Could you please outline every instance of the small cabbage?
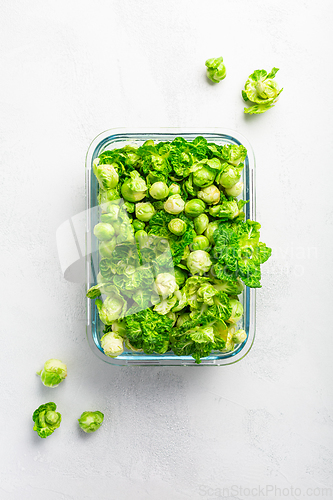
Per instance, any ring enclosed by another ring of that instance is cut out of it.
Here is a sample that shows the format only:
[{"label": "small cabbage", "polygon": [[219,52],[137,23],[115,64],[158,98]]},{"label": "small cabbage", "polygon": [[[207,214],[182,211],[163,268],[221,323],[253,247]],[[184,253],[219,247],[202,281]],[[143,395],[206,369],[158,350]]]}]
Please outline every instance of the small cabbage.
[{"label": "small cabbage", "polygon": [[146,196],[147,186],[145,181],[136,170],[130,171],[130,178],[126,179],[121,188],[121,192],[126,201],[133,202],[133,203],[137,202],[141,200]]},{"label": "small cabbage", "polygon": [[175,292],[175,291],[179,289],[179,288],[176,282],[175,276],[169,273],[161,273],[157,275],[155,282],[155,287],[158,294],[163,298],[167,298]]},{"label": "small cabbage", "polygon": [[166,183],[162,182],[156,182],[154,183],[153,183],[149,191],[150,194],[154,199],[161,200],[165,198],[169,195],[169,189]]},{"label": "small cabbage", "polygon": [[188,276],[187,272],[179,267],[175,267],[174,271],[176,283],[180,287],[185,284],[186,280]]},{"label": "small cabbage", "polygon": [[210,245],[210,243],[207,237],[203,235],[199,235],[194,238],[192,243],[191,245],[191,249],[192,251],[201,250],[206,250]]},{"label": "small cabbage", "polygon": [[225,188],[230,188],[234,186],[240,180],[241,174],[241,170],[239,167],[235,167],[231,165],[229,165],[222,173],[219,177],[219,184]]},{"label": "small cabbage", "polygon": [[181,260],[187,260],[187,259],[190,254],[190,250],[188,245],[187,245],[184,250],[184,252]]},{"label": "small cabbage", "polygon": [[140,230],[135,233],[135,238],[138,243],[140,248],[141,248],[145,247],[148,243],[149,241],[149,237],[147,232],[143,230]]},{"label": "small cabbage", "polygon": [[242,193],[244,184],[242,183],[244,182],[239,181],[230,188],[226,188],[225,191],[227,195],[235,197],[239,196]]},{"label": "small cabbage", "polygon": [[216,172],[208,167],[204,166],[194,172],[193,173],[193,182],[196,186],[201,187],[207,187],[214,183]]},{"label": "small cabbage", "polygon": [[97,308],[99,312],[99,316],[101,320],[104,324],[108,325],[112,324],[113,321],[123,317],[126,311],[127,307],[126,301],[123,298],[117,291],[115,287],[109,292],[107,297],[103,303],[101,299],[97,299],[95,302]]},{"label": "small cabbage", "polygon": [[241,329],[235,332],[233,336],[233,341],[237,344],[241,343],[245,341],[247,337],[245,330]]},{"label": "small cabbage", "polygon": [[274,67],[269,74],[264,70],[256,70],[250,75],[245,85],[245,90],[242,91],[242,95],[245,102],[255,103],[248,108],[244,108],[244,112],[248,114],[258,114],[263,113],[274,106],[279,96],[283,89],[279,89],[278,85],[273,79],[279,69]]},{"label": "small cabbage", "polygon": [[209,283],[205,283],[201,285],[197,291],[197,301],[199,302],[203,302],[211,306],[214,305],[213,297],[218,293],[214,286]]},{"label": "small cabbage", "polygon": [[178,193],[169,197],[164,204],[164,210],[169,213],[173,215],[176,215],[180,213],[184,210],[185,206],[185,202]]},{"label": "small cabbage", "polygon": [[204,188],[198,192],[198,198],[208,204],[217,204],[220,200],[220,194],[221,196],[220,190],[213,184],[209,186]]},{"label": "small cabbage", "polygon": [[212,82],[217,83],[218,83],[223,80],[226,76],[226,70],[225,66],[223,62],[223,57],[218,57],[220,58],[213,58],[206,60],[205,64],[207,68],[207,76]]},{"label": "small cabbage", "polygon": [[132,224],[134,231],[144,230],[145,228],[145,223],[142,221],[137,220],[139,219],[135,219]]},{"label": "small cabbage", "polygon": [[230,318],[228,318],[228,320],[230,323],[234,323],[236,324],[241,318],[243,314],[243,307],[241,303],[236,299],[230,299],[230,305],[232,309],[232,312]]},{"label": "small cabbage", "polygon": [[181,189],[179,185],[174,183],[172,183],[169,187],[169,196],[176,195],[174,194],[179,194],[181,193]]},{"label": "small cabbage", "polygon": [[119,177],[115,167],[118,165],[114,164],[104,164],[98,165],[99,161],[97,158],[93,163],[93,171],[97,179],[100,186],[104,190],[108,190],[116,187],[119,181]]},{"label": "small cabbage", "polygon": [[52,434],[56,428],[60,427],[61,419],[61,414],[55,411],[57,407],[54,402],[50,402],[45,404],[40,405],[34,412],[32,418],[34,422],[33,430],[36,431],[41,438],[45,438]]},{"label": "small cabbage", "polygon": [[137,219],[141,221],[147,222],[148,221],[154,216],[156,212],[154,207],[151,203],[147,202],[145,203],[137,203],[135,209]]},{"label": "small cabbage", "polygon": [[67,368],[64,363],[57,359],[50,359],[45,362],[43,369],[36,373],[41,377],[42,385],[49,387],[55,387],[59,385],[67,376]]},{"label": "small cabbage", "polygon": [[209,219],[207,215],[203,213],[194,219],[194,226],[195,232],[199,235],[203,233],[204,233],[207,228],[209,223]]},{"label": "small cabbage", "polygon": [[101,223],[96,224],[93,231],[96,238],[100,240],[100,241],[104,241],[111,240],[115,233],[114,227],[111,224],[103,222],[99,222]]},{"label": "small cabbage", "polygon": [[209,253],[205,251],[201,250],[195,250],[197,251],[191,252],[187,259],[187,266],[193,275],[197,274],[201,275],[208,272],[212,264]]},{"label": "small cabbage", "polygon": [[194,198],[187,202],[186,201],[185,208],[185,214],[191,217],[197,217],[203,213],[206,207],[205,203],[202,200]]},{"label": "small cabbage", "polygon": [[123,343],[124,339],[117,332],[111,331],[112,332],[105,333],[102,337],[100,343],[103,350],[105,354],[109,357],[116,357],[122,354],[124,350]]},{"label": "small cabbage", "polygon": [[186,225],[185,221],[182,220],[178,218],[175,218],[171,220],[168,225],[168,229],[174,234],[178,236],[180,236],[184,234],[186,230],[187,225]]},{"label": "small cabbage", "polygon": [[104,419],[104,415],[102,412],[98,411],[87,411],[83,412],[78,420],[80,428],[85,432],[87,433],[91,433],[96,431],[96,430],[100,428]]},{"label": "small cabbage", "polygon": [[218,228],[220,223],[218,221],[214,221],[214,222],[209,223],[207,228],[204,234],[208,239],[211,242],[209,243],[214,243],[214,233]]}]

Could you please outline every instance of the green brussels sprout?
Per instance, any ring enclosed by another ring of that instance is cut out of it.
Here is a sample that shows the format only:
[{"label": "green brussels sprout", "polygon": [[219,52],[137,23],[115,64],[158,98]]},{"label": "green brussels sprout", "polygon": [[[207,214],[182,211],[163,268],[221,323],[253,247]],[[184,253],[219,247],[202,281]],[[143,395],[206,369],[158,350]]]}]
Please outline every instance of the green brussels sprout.
[{"label": "green brussels sprout", "polygon": [[93,231],[96,238],[100,240],[101,241],[107,241],[111,239],[114,235],[115,234],[115,230],[113,226],[111,224],[102,222],[97,224],[96,224]]},{"label": "green brussels sprout", "polygon": [[55,387],[59,385],[67,376],[67,368],[64,363],[57,359],[51,359],[46,361],[44,365],[43,369],[36,373],[41,377],[42,385],[49,387]]},{"label": "green brussels sprout", "polygon": [[194,238],[192,243],[191,245],[191,249],[192,251],[201,250],[206,250],[210,245],[210,243],[207,237],[203,235],[199,235]]},{"label": "green brussels sprout", "polygon": [[103,206],[103,210],[107,211],[108,210],[108,206],[110,202],[114,202],[118,200],[120,200],[120,196],[118,188],[119,187],[107,190],[102,190],[100,189],[98,196],[98,203]]},{"label": "green brussels sprout", "polygon": [[207,215],[203,213],[198,216],[199,217],[194,218],[194,226],[195,232],[199,235],[203,233],[204,233],[207,228],[209,223],[209,219]]},{"label": "green brussels sprout", "polygon": [[178,193],[169,197],[164,204],[164,210],[169,213],[173,215],[176,215],[180,213],[184,210],[185,204],[185,202]]},{"label": "green brussels sprout", "polygon": [[187,245],[184,250],[184,252],[181,260],[187,260],[187,259],[190,254],[190,250],[188,245]]},{"label": "green brussels sprout", "polygon": [[212,264],[209,253],[205,251],[201,250],[197,250],[190,253],[187,259],[187,266],[193,276],[197,274],[201,275],[208,272]]},{"label": "green brussels sprout", "polygon": [[109,357],[116,357],[122,354],[124,350],[123,343],[124,339],[116,332],[111,331],[103,335],[100,342],[103,350],[105,354]]},{"label": "green brussels sprout", "polygon": [[96,299],[95,303],[98,310],[100,319],[104,324],[108,325],[112,324],[113,321],[123,317],[126,311],[127,307],[126,301],[123,298],[115,289],[115,291],[111,291],[103,303],[101,299]]},{"label": "green brussels sprout", "polygon": [[283,89],[279,89],[278,85],[273,79],[279,69],[274,67],[269,74],[264,70],[256,70],[251,74],[245,84],[245,88],[242,92],[243,99],[253,105],[247,108],[243,108],[245,113],[254,114],[258,114],[263,113],[274,106],[278,99],[279,94],[281,93]]},{"label": "green brussels sprout", "polygon": [[103,164],[99,165],[99,159],[95,159],[93,163],[93,171],[97,179],[101,189],[106,190],[112,189],[116,187],[118,183],[119,177],[115,167],[117,167],[117,164]]},{"label": "green brussels sprout", "polygon": [[225,188],[225,191],[227,195],[235,197],[239,196],[243,190],[243,186],[244,186],[243,182],[239,181],[230,188]]},{"label": "green brussels sprout", "polygon": [[220,194],[221,196],[220,190],[213,184],[209,186],[204,188],[198,192],[198,198],[204,201],[205,203],[210,204],[217,204],[220,200]]},{"label": "green brussels sprout", "polygon": [[116,238],[112,238],[112,239],[108,241],[104,241],[100,242],[99,247],[99,252],[102,257],[106,258],[110,258],[116,246]]},{"label": "green brussels sprout", "polygon": [[54,402],[50,402],[45,404],[40,405],[34,412],[32,418],[34,422],[33,430],[36,431],[41,438],[45,438],[52,434],[56,428],[60,427],[61,419],[61,414],[55,411],[57,407]]},{"label": "green brussels sprout", "polygon": [[214,239],[213,235],[216,229],[218,229],[220,223],[218,221],[214,221],[209,223],[206,230],[204,234],[208,238],[209,242],[213,244],[214,243]]},{"label": "green brussels sprout", "polygon": [[148,202],[143,202],[145,203],[137,203],[135,209],[136,217],[141,221],[147,222],[148,221],[154,216],[156,212],[155,209],[152,204]]},{"label": "green brussels sprout", "polygon": [[145,228],[145,224],[144,222],[137,219],[135,219],[132,224],[134,231],[144,230]]},{"label": "green brussels sprout", "polygon": [[114,222],[118,219],[120,208],[118,205],[114,204],[109,204],[107,208],[107,213],[105,213],[101,214],[101,222],[109,223],[113,223]]},{"label": "green brussels sprout", "polygon": [[194,172],[193,173],[193,183],[197,186],[202,187],[206,187],[210,186],[214,182],[216,174],[213,169],[211,169],[205,166],[204,166]]},{"label": "green brussels sprout", "polygon": [[181,192],[181,188],[178,184],[174,183],[172,183],[169,187],[169,191],[168,195],[171,196],[176,194],[180,194]]},{"label": "green brussels sprout", "polygon": [[169,189],[166,183],[162,182],[156,182],[154,183],[153,183],[149,191],[150,194],[154,199],[161,200],[167,197],[169,193]]},{"label": "green brussels sprout", "polygon": [[172,308],[176,305],[177,299],[175,296],[172,296],[168,298],[165,298],[154,306],[153,310],[159,314],[161,315],[165,315],[169,312],[170,312]]},{"label": "green brussels sprout", "polygon": [[203,302],[211,306],[215,304],[213,299],[218,292],[217,291],[214,287],[214,286],[208,283],[205,283],[201,285],[197,291],[197,301],[199,302]]},{"label": "green brussels sprout", "polygon": [[219,184],[225,188],[230,188],[236,184],[240,179],[241,175],[240,169],[231,165],[225,169],[219,177]]},{"label": "green brussels sprout", "polygon": [[119,232],[116,239],[117,244],[120,244],[126,242],[134,243],[134,233],[132,225],[127,221],[123,222],[122,222],[119,228]]},{"label": "green brussels sprout", "polygon": [[186,271],[178,267],[175,267],[174,271],[176,283],[180,287],[185,284],[185,283],[187,279],[188,275]]},{"label": "green brussels sprout", "polygon": [[140,230],[135,233],[135,238],[138,243],[140,248],[141,248],[147,245],[149,238],[148,234],[147,232],[143,230]]},{"label": "green brussels sprout", "polygon": [[159,274],[158,274],[155,280],[155,286],[157,293],[164,298],[162,299],[167,298],[171,295],[177,290],[179,289],[179,288],[176,282],[175,276],[169,273],[161,273]]},{"label": "green brussels sprout", "polygon": [[121,192],[124,199],[127,201],[135,203],[141,200],[146,196],[147,186],[145,181],[135,169],[130,174],[130,178],[127,178],[124,182],[121,188]]},{"label": "green brussels sprout", "polygon": [[178,236],[180,236],[184,234],[186,230],[187,225],[186,224],[184,221],[178,218],[175,218],[171,220],[168,225],[168,229],[174,234]]},{"label": "green brussels sprout", "polygon": [[220,58],[214,58],[208,59],[205,63],[205,64],[207,68],[207,76],[212,82],[217,83],[218,83],[226,77],[226,70],[225,66],[223,62],[223,57],[218,57]]},{"label": "green brussels sprout", "polygon": [[185,213],[190,217],[197,217],[203,213],[206,207],[205,203],[202,200],[194,198],[187,202],[186,201],[185,208]]},{"label": "green brussels sprout", "polygon": [[236,299],[230,299],[230,304],[232,311],[230,318],[228,318],[228,322],[236,324],[241,318],[243,314],[243,307],[241,303]]},{"label": "green brussels sprout", "polygon": [[219,212],[220,213],[222,206],[223,205],[215,205],[210,207],[209,208],[209,214],[214,217],[218,216]]},{"label": "green brussels sprout", "polygon": [[182,326],[185,323],[191,321],[191,318],[189,313],[185,313],[180,315],[179,314],[176,325],[178,328]]},{"label": "green brussels sprout", "polygon": [[233,336],[233,341],[237,344],[241,343],[245,341],[247,337],[245,330],[241,329],[240,329],[236,331]]},{"label": "green brussels sprout", "polygon": [[85,432],[87,433],[91,433],[96,431],[96,430],[100,428],[104,419],[104,415],[102,412],[98,411],[87,411],[83,412],[78,420],[80,428]]},{"label": "green brussels sprout", "polygon": [[135,209],[135,204],[130,202],[125,201],[124,203],[124,207],[128,213],[134,213]]}]

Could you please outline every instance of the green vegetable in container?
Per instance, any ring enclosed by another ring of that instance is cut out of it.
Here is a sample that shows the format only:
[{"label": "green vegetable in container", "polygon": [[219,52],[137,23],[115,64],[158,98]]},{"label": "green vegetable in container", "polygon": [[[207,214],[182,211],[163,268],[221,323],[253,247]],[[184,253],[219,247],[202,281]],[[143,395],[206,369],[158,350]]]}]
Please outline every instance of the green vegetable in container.
[{"label": "green vegetable in container", "polygon": [[212,264],[209,253],[205,251],[201,250],[196,250],[191,252],[187,259],[187,266],[193,275],[197,274],[201,275],[208,272]]},{"label": "green vegetable in container", "polygon": [[78,420],[80,428],[86,433],[90,433],[94,432],[99,429],[102,424],[104,419],[104,415],[102,412],[98,411],[86,411],[84,412],[83,412]]},{"label": "green vegetable in container", "polygon": [[55,411],[57,407],[54,402],[50,402],[45,404],[40,405],[34,412],[32,418],[34,422],[33,430],[36,431],[41,438],[45,438],[49,436],[60,426],[61,420],[61,414]]},{"label": "green vegetable in container", "polygon": [[195,199],[189,200],[191,201],[186,202],[185,207],[185,214],[190,217],[197,217],[202,214],[205,210],[206,206],[204,202],[202,200],[193,198]]},{"label": "green vegetable in container", "polygon": [[116,169],[118,165],[114,164],[99,164],[99,159],[95,159],[93,163],[93,171],[99,183],[100,187],[104,190],[108,190],[116,187],[119,181],[119,177]]},{"label": "green vegetable in container", "polygon": [[102,347],[105,354],[110,357],[116,357],[123,353],[124,349],[123,345],[124,339],[116,332],[111,331],[111,332],[106,333],[102,336],[101,341],[101,347]]},{"label": "green vegetable in container", "polygon": [[166,183],[164,182],[155,182],[150,188],[149,192],[152,197],[157,200],[161,200],[165,198],[169,195],[169,189]]},{"label": "green vegetable in container", "polygon": [[179,194],[174,194],[176,195],[171,195],[166,201],[164,204],[164,210],[168,213],[173,215],[177,215],[181,213],[184,210],[185,206],[185,202]]},{"label": "green vegetable in container", "polygon": [[59,385],[67,376],[67,368],[65,364],[61,361],[57,359],[50,359],[45,362],[43,369],[36,373],[41,377],[42,384],[49,387],[55,387]]},{"label": "green vegetable in container", "polygon": [[194,228],[198,236],[199,235],[203,233],[204,233],[207,228],[209,224],[209,217],[205,214],[203,213],[198,216],[194,218]]},{"label": "green vegetable in container", "polygon": [[245,102],[249,102],[252,106],[243,109],[246,114],[261,114],[272,108],[276,103],[280,94],[283,89],[280,89],[275,80],[274,81],[275,76],[279,69],[274,67],[269,74],[264,70],[256,70],[251,74],[245,84],[245,90],[242,91],[242,96]]},{"label": "green vegetable in container", "polygon": [[135,203],[141,200],[146,196],[147,186],[145,181],[136,170],[130,171],[130,178],[125,180],[121,188],[121,193],[124,199],[127,201]]},{"label": "green vegetable in container", "polygon": [[216,204],[220,201],[220,197],[221,195],[220,190],[213,184],[207,187],[206,187],[199,191],[197,195],[199,199],[203,201],[208,204]]},{"label": "green vegetable in container", "polygon": [[223,80],[226,76],[226,69],[222,57],[217,57],[219,58],[213,58],[206,60],[205,64],[207,68],[207,76],[212,82],[217,83],[218,83]]},{"label": "green vegetable in container", "polygon": [[103,222],[101,222],[94,226],[94,234],[100,241],[104,241],[111,240],[115,233],[115,229],[114,228],[111,224]]},{"label": "green vegetable in container", "polygon": [[180,236],[184,234],[186,230],[186,222],[181,219],[177,218],[173,218],[168,224],[168,229],[174,234],[178,236]]},{"label": "green vegetable in container", "polygon": [[135,207],[135,211],[137,219],[141,221],[147,222],[154,216],[156,212],[154,207],[151,203],[147,202],[143,203],[137,203]]}]

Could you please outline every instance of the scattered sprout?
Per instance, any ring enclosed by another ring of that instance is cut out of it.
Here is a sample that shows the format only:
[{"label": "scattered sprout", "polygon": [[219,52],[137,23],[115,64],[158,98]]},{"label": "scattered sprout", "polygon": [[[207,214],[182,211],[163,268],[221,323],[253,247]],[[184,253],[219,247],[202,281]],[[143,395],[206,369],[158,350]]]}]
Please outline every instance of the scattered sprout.
[{"label": "scattered sprout", "polygon": [[55,387],[59,385],[67,376],[67,368],[64,363],[57,359],[51,359],[46,361],[44,365],[43,369],[36,373],[41,377],[42,384],[49,387]]},{"label": "scattered sprout", "polygon": [[104,419],[104,415],[102,412],[98,411],[87,411],[83,412],[78,420],[80,428],[81,428],[84,432],[89,433],[95,432],[98,428],[99,429],[102,424]]},{"label": "scattered sprout", "polygon": [[208,238],[209,242],[213,244],[214,242],[214,232],[218,229],[219,225],[219,223],[218,221],[214,221],[209,223],[206,230],[204,234]]},{"label": "scattered sprout", "polygon": [[32,418],[34,422],[33,430],[36,431],[41,438],[45,438],[52,434],[56,428],[60,427],[61,419],[61,414],[55,411],[57,407],[55,403],[50,402],[45,404],[40,405],[34,412]]},{"label": "scattered sprout", "polygon": [[207,68],[207,76],[212,82],[217,83],[223,80],[226,76],[226,70],[225,66],[223,62],[223,57],[218,57],[220,58],[214,58],[208,59],[205,63],[205,64]]},{"label": "scattered sprout", "polygon": [[249,77],[245,85],[245,90],[242,91],[242,95],[245,102],[250,102],[251,106],[247,108],[244,108],[244,112],[248,114],[259,114],[263,113],[274,106],[277,101],[279,96],[283,89],[279,88],[275,80],[273,80],[279,68],[273,68],[269,74],[264,70],[255,70]]},{"label": "scattered sprout", "polygon": [[144,222],[137,219],[135,219],[132,224],[134,231],[144,230],[145,228],[145,224]]}]

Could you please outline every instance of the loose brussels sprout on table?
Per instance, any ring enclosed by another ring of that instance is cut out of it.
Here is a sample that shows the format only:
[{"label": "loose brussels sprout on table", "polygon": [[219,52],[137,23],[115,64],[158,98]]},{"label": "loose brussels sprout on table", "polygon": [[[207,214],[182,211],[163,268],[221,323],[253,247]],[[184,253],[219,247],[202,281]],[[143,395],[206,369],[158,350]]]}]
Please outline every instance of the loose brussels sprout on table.
[{"label": "loose brussels sprout on table", "polygon": [[55,411],[57,407],[55,403],[50,402],[45,404],[40,405],[34,412],[32,418],[34,422],[33,430],[36,431],[41,438],[45,438],[52,434],[60,425],[61,421],[61,414]]},{"label": "loose brussels sprout on table", "polygon": [[[121,356],[126,348],[133,353],[163,354],[170,350],[177,356],[192,356],[197,363],[213,352],[225,353],[233,351],[237,345],[246,341],[246,333],[239,325],[243,315],[242,302],[237,299],[245,286],[260,287],[261,265],[269,258],[271,250],[260,240],[260,224],[246,219],[242,209],[246,201],[236,199],[243,191],[242,171],[246,162],[247,152],[243,145],[231,144],[218,145],[209,142],[203,137],[197,137],[191,142],[177,136],[172,142],[159,142],[149,140],[139,147],[127,147],[103,152],[95,162],[94,170],[99,186],[98,200],[101,206],[101,216],[93,231],[99,242],[100,261],[97,281],[86,293],[95,302],[100,321],[105,325],[99,344],[107,357]],[[222,58],[206,61],[209,74],[218,81],[226,75]],[[255,90],[263,100],[264,85],[271,85],[262,78]]]},{"label": "loose brussels sprout on table", "polygon": [[98,411],[86,411],[84,412],[83,412],[78,420],[80,428],[86,433],[90,433],[94,432],[99,429],[102,424],[104,419],[104,415],[102,412]]},{"label": "loose brussels sprout on table", "polygon": [[226,70],[225,66],[223,62],[223,57],[218,57],[220,58],[214,58],[208,59],[205,63],[205,64],[207,68],[207,76],[212,82],[217,83],[223,80],[226,76]]},{"label": "loose brussels sprout on table", "polygon": [[242,96],[245,102],[253,104],[249,107],[243,109],[246,114],[260,114],[265,112],[276,104],[279,96],[283,89],[279,88],[274,78],[279,69],[274,67],[269,74],[264,70],[256,70],[250,75],[245,85],[245,90],[242,91]]},{"label": "loose brussels sprout on table", "polygon": [[57,387],[67,376],[67,368],[64,363],[57,359],[50,359],[45,362],[43,369],[36,373],[41,377],[42,384],[49,387]]}]

